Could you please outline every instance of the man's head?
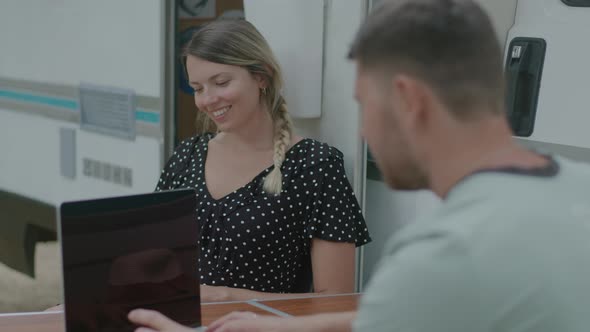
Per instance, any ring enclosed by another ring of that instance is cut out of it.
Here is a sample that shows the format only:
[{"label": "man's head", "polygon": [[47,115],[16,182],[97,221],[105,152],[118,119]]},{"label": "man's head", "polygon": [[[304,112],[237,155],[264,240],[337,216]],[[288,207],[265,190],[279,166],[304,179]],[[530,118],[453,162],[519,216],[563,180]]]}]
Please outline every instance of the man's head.
[{"label": "man's head", "polygon": [[349,56],[357,65],[356,96],[363,110],[363,133],[387,183],[396,189],[419,189],[429,187],[429,182],[425,154],[438,146],[437,137],[451,135],[455,124],[474,122],[489,117],[503,116],[504,85],[501,49],[489,18],[480,7],[471,0],[392,0],[386,2],[371,14],[361,28],[351,48]]}]

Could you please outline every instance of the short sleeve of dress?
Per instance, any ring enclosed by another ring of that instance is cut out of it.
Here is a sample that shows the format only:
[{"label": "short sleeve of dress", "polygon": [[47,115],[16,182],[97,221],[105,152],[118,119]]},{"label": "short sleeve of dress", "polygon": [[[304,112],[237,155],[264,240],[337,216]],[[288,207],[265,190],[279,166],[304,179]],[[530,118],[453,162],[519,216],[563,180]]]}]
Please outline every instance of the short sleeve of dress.
[{"label": "short sleeve of dress", "polygon": [[194,151],[195,146],[199,141],[201,137],[197,136],[182,141],[175,149],[172,155],[167,162],[162,171],[160,177],[156,186],[155,191],[160,191],[176,189],[177,188],[177,184],[175,180],[180,174],[184,172],[187,167],[187,164],[190,159],[190,156]]},{"label": "short sleeve of dress", "polygon": [[332,151],[329,156],[322,162],[315,167],[308,169],[309,174],[308,183],[312,183],[314,187],[313,198],[311,205],[311,212],[309,216],[305,231],[308,238],[318,238],[330,241],[355,243],[356,246],[361,246],[371,241],[366,224],[356,197],[346,176],[341,152],[331,147]]}]

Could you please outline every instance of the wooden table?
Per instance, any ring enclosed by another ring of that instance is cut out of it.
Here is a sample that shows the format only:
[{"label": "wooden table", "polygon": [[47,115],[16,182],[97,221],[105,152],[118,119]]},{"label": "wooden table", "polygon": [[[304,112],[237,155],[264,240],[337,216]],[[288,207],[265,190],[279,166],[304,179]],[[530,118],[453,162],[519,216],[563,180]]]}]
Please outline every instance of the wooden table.
[{"label": "wooden table", "polygon": [[[207,325],[222,316],[233,311],[249,311],[264,315],[291,315],[295,316],[319,313],[348,311],[356,309],[360,294],[348,294],[344,295],[315,296],[280,300],[237,302],[216,303],[201,304],[203,325]],[[0,315],[0,331],[21,332],[64,332],[63,312],[39,312],[37,313],[9,314]]]},{"label": "wooden table", "polygon": [[314,296],[296,299],[278,300],[259,301],[259,303],[288,314],[294,316],[306,315],[319,313],[340,312],[355,310],[360,298],[360,294],[346,294],[344,295],[320,296]]}]

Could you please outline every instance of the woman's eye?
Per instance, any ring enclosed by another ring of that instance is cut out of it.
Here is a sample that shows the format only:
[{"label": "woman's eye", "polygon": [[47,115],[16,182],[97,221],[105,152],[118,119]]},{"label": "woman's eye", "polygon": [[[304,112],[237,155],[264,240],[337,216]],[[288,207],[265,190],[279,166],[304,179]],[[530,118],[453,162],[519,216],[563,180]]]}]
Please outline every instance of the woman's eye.
[{"label": "woman's eye", "polygon": [[200,93],[202,90],[202,88],[193,88],[193,91],[196,93]]},{"label": "woman's eye", "polygon": [[220,82],[217,83],[218,86],[224,86],[228,85],[229,81],[228,79],[228,81],[224,81]]}]

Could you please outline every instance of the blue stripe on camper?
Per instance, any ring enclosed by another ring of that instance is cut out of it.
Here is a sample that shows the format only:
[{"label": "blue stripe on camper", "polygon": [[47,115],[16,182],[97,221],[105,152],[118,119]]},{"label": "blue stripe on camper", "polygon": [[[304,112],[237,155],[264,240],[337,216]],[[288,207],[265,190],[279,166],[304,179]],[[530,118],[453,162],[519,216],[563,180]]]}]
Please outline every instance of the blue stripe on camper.
[{"label": "blue stripe on camper", "polygon": [[[61,108],[73,111],[78,111],[78,104],[77,100],[39,95],[8,90],[0,89],[0,98],[16,101],[43,105],[48,106]],[[156,124],[160,123],[160,114],[156,112],[150,112],[137,108],[135,112],[136,120]]]}]

